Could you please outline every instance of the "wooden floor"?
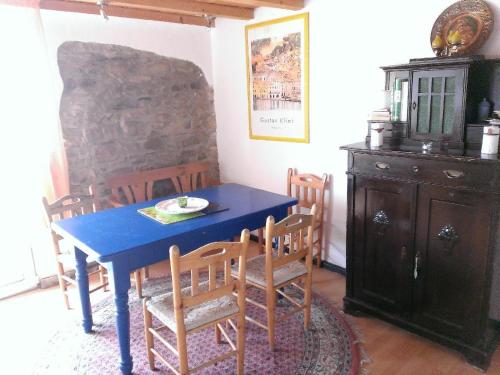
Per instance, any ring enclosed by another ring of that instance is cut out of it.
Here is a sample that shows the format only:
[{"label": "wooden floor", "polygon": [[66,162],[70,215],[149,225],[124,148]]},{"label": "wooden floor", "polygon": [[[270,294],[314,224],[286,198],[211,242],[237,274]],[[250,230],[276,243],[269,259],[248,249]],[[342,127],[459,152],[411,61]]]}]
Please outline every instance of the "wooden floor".
[{"label": "wooden floor", "polygon": [[[79,318],[78,310],[67,311],[64,307],[61,295],[57,287],[47,289],[32,291],[12,298],[0,301],[0,374],[30,374],[39,351],[47,342],[62,321]],[[469,366],[459,354],[434,343],[373,318],[348,317],[362,334],[363,345],[370,360],[367,366],[369,374],[394,375],[436,375],[440,374],[467,375],[480,375],[480,371]],[[345,278],[341,275],[322,269],[315,269],[313,286],[315,291],[327,297],[341,309],[341,302],[345,292]],[[500,349],[497,348],[487,375],[500,375]],[[166,263],[161,263],[152,267],[152,277],[165,275]],[[99,291],[91,295],[92,301],[109,296],[110,292]],[[70,300],[74,306],[78,302],[76,290]]]},{"label": "wooden floor", "polygon": [[[437,375],[442,374],[465,375],[476,375],[484,373],[468,365],[460,354],[437,344],[374,318],[361,318],[349,316],[349,320],[354,322],[355,326],[361,331],[363,345],[370,359],[370,363],[367,367],[369,374],[394,375]],[[341,307],[341,302],[345,292],[345,277],[341,275],[321,269],[316,271],[314,279],[314,289]],[[488,375],[500,375],[500,348],[497,348],[488,371]]]}]

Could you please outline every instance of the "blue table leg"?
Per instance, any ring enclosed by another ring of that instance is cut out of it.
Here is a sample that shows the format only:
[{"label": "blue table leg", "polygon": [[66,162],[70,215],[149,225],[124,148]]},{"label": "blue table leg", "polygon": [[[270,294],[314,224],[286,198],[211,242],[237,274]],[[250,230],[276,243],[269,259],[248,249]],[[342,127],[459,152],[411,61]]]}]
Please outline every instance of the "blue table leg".
[{"label": "blue table leg", "polygon": [[133,363],[132,357],[130,353],[130,318],[128,302],[129,298],[128,292],[131,286],[130,281],[130,271],[126,262],[118,260],[115,260],[108,269],[109,276],[111,283],[111,287],[114,293],[116,310],[116,327],[120,350],[120,369],[123,375],[129,375],[132,373]]},{"label": "blue table leg", "polygon": [[91,332],[93,323],[91,307],[89,293],[89,283],[87,269],[87,254],[75,247],[74,253],[76,262],[76,278],[78,286],[82,313],[82,325],[84,329],[85,333]]}]

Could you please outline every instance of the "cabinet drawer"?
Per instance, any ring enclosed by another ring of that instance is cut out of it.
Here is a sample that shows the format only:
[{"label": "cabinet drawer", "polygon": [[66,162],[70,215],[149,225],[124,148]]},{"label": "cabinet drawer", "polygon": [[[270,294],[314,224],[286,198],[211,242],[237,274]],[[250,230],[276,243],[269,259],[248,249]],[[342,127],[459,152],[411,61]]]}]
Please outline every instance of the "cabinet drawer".
[{"label": "cabinet drawer", "polygon": [[365,174],[373,176],[398,178],[406,180],[410,179],[415,180],[415,174],[412,170],[411,159],[400,157],[393,157],[380,155],[360,154],[354,154],[353,173]]},{"label": "cabinet drawer", "polygon": [[483,165],[464,162],[449,162],[425,160],[416,159],[417,163],[418,172],[415,173],[419,180],[452,187],[458,187],[469,188],[486,191],[493,191],[500,188],[494,186],[495,170],[493,165]]},{"label": "cabinet drawer", "polygon": [[430,183],[452,187],[498,192],[500,191],[500,187],[496,181],[498,171],[494,170],[498,167],[494,164],[479,164],[456,161],[448,161],[391,156],[364,154],[354,154],[353,173],[365,174],[380,177],[386,177]]}]

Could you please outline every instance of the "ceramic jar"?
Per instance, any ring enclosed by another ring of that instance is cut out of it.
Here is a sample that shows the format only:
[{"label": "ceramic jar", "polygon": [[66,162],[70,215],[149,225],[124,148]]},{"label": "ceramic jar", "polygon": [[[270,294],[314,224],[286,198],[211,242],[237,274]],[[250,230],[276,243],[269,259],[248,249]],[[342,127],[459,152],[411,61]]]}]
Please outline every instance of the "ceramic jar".
[{"label": "ceramic jar", "polygon": [[499,136],[500,130],[498,126],[490,125],[492,126],[485,126],[483,130],[483,135],[481,153],[484,154],[497,154],[498,152]]},{"label": "ceramic jar", "polygon": [[379,147],[383,145],[384,130],[385,128],[384,123],[371,123],[370,143],[370,147]]}]

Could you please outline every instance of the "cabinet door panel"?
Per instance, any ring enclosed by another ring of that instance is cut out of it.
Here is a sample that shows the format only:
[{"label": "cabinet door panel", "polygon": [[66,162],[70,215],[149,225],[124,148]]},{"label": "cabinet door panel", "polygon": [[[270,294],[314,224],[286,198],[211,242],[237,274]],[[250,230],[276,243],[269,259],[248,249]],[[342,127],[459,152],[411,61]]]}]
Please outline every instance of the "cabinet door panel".
[{"label": "cabinet door panel", "polygon": [[463,95],[465,88],[465,69],[436,69],[434,70],[416,71],[412,73],[412,101],[411,126],[412,138],[416,139],[437,140],[448,140],[461,141],[462,136],[463,114]]},{"label": "cabinet door panel", "polygon": [[444,334],[464,339],[474,339],[474,334],[478,328],[480,313],[483,309],[484,283],[488,250],[488,238],[490,230],[488,200],[485,194],[466,192],[437,187],[422,185],[419,189],[416,252],[419,259],[415,277],[415,318],[419,324]]},{"label": "cabinet door panel", "polygon": [[355,297],[387,311],[396,312],[402,312],[407,311],[411,297],[411,290],[410,286],[411,278],[408,258],[411,257],[412,213],[412,204],[415,188],[408,184],[386,180],[368,179],[357,176],[355,185],[354,232],[354,263],[353,284]]}]

